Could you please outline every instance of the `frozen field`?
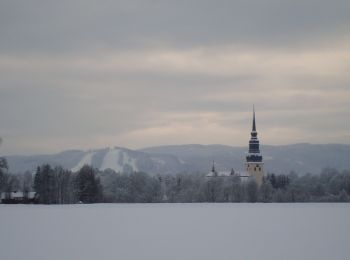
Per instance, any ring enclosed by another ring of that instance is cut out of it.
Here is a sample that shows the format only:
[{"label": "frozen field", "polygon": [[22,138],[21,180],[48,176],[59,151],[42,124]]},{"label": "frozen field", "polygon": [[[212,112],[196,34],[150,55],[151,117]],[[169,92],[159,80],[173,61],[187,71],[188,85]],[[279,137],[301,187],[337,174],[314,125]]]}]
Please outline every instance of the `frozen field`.
[{"label": "frozen field", "polygon": [[235,259],[239,260],[262,259],[270,260],[303,259],[311,260],[350,259],[350,204],[101,204],[97,205],[66,205],[62,206],[24,205],[0,205],[0,260],[102,260],[117,259],[124,260],[133,259],[168,260],[173,259],[184,260],[188,259],[213,260]]}]

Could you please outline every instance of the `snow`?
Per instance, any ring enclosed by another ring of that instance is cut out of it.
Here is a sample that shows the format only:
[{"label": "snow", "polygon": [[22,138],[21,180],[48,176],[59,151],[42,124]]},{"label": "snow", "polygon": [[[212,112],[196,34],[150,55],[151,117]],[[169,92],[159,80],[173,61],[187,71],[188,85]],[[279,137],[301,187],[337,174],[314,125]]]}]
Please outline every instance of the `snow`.
[{"label": "snow", "polygon": [[124,152],[123,155],[123,163],[126,164],[130,165],[133,169],[133,171],[138,171],[138,169],[136,165],[136,159],[134,158],[129,157],[129,155],[128,154]]},{"label": "snow", "polygon": [[127,153],[117,148],[111,148],[107,153],[103,159],[102,164],[100,168],[100,170],[111,169],[117,172],[123,172],[123,166],[127,164],[134,169],[132,170],[134,171],[138,171],[138,169],[136,165],[136,160],[135,158],[131,158]]},{"label": "snow", "polygon": [[[250,177],[249,173],[247,172],[243,172],[235,171],[233,176],[232,174],[231,176],[231,171],[221,171],[217,172],[217,177],[224,177],[237,176],[241,178],[246,178]],[[213,177],[215,176],[213,172],[211,171],[205,176],[208,177]]]},{"label": "snow", "polygon": [[100,168],[100,170],[111,169],[117,172],[121,172],[123,171],[123,167],[118,162],[120,154],[120,153],[119,149],[114,148],[109,150],[103,159],[102,164]]},{"label": "snow", "polygon": [[[15,192],[10,192],[9,197],[9,198],[14,199],[22,198],[24,197],[24,193],[20,191],[13,191]],[[34,198],[36,193],[34,192],[28,192],[27,194],[27,198],[31,198],[30,199]],[[4,199],[9,196],[6,195],[8,195],[7,192],[1,192],[0,195],[1,193],[0,199]]]},{"label": "snow", "polygon": [[161,165],[165,165],[167,163],[165,161],[159,158],[153,157],[151,157],[151,160]]},{"label": "snow", "polygon": [[225,259],[294,260],[326,260],[333,259],[342,260],[349,259],[350,249],[348,241],[350,210],[350,204],[222,204],[106,204],[84,205],[0,205],[1,218],[0,227],[0,245],[1,259],[8,260],[24,259],[29,260],[64,260],[129,259],[175,260],[197,259],[202,260]]},{"label": "snow", "polygon": [[[104,157],[101,165],[99,169],[102,170],[108,169],[112,169],[117,172],[122,172],[123,170],[124,165],[128,164],[129,166],[133,168],[133,171],[138,171],[138,167],[136,166],[137,162],[135,158],[131,158],[127,153],[117,148],[110,148],[109,150]],[[90,152],[85,155],[75,167],[71,169],[71,171],[76,172],[80,170],[84,165],[91,165],[92,163],[92,159],[94,155],[97,152]]]},{"label": "snow", "polygon": [[302,161],[296,161],[296,163],[300,165],[304,165],[304,162]]},{"label": "snow", "polygon": [[94,156],[95,152],[88,152],[75,167],[71,169],[72,172],[76,172],[80,170],[84,165],[91,165],[92,163],[92,157]]},{"label": "snow", "polygon": [[186,164],[186,161],[183,160],[179,158],[179,162],[182,164]]}]

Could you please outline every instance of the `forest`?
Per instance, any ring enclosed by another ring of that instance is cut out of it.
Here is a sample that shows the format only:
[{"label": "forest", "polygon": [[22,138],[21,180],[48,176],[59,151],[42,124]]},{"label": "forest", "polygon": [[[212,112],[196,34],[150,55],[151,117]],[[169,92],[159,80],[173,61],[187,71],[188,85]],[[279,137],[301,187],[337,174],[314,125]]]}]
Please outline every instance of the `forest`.
[{"label": "forest", "polygon": [[37,196],[37,202],[43,204],[97,203],[158,203],[162,202],[177,203],[208,202],[331,202],[350,202],[350,170],[339,171],[331,168],[326,168],[319,174],[311,174],[299,175],[295,172],[279,175],[268,173],[265,177],[262,185],[259,188],[255,181],[241,181],[238,176],[220,177],[206,177],[204,173],[179,173],[175,175],[156,175],[142,172],[124,173],[117,173],[109,169],[101,171],[86,165],[77,172],[72,172],[57,166],[44,165],[37,167],[35,174],[28,172],[21,174],[10,173],[5,158],[0,158],[0,191],[4,193],[14,191],[20,191],[24,192],[35,191]]}]

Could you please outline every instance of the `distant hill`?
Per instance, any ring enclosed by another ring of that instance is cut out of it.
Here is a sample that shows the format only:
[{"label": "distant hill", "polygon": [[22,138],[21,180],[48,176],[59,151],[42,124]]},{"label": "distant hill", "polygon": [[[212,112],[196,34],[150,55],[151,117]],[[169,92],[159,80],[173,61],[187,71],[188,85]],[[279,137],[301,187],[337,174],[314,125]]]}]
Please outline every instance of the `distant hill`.
[{"label": "distant hill", "polygon": [[[262,145],[261,149],[264,159],[266,172],[283,173],[288,173],[295,170],[298,173],[319,173],[324,167],[333,167],[339,169],[350,169],[350,145],[334,144],[297,144],[278,146]],[[245,158],[247,147],[235,147],[220,145],[186,145],[164,146],[145,148],[140,151],[152,154],[170,154],[189,164],[195,169],[199,171],[208,171],[213,160],[214,160],[218,170],[228,170],[232,168],[243,171]]]},{"label": "distant hill", "polygon": [[48,163],[54,166],[60,165],[65,168],[74,171],[78,171],[83,165],[87,164],[99,169],[102,170],[110,168],[118,172],[123,172],[142,171],[152,173],[167,173],[172,174],[176,172],[185,172],[189,169],[187,165],[183,163],[175,156],[168,154],[163,154],[155,155],[119,147],[110,148],[86,151],[72,150],[65,151],[57,154],[47,155],[19,156],[15,155],[11,156],[5,156],[9,165],[10,171],[14,173],[28,171],[35,171],[38,165]]},{"label": "distant hill", "polygon": [[[136,150],[132,150],[118,147],[87,151],[71,150],[65,151],[57,154],[47,155],[19,156],[6,156],[9,163],[11,173],[12,172],[34,171],[38,165],[45,163],[56,165],[61,165],[66,168],[76,171],[85,164],[91,165],[101,170],[110,168],[118,172],[142,171],[152,173],[163,173],[174,174],[180,172],[208,172],[214,159],[218,170],[228,170],[232,168],[236,170],[243,170],[244,166],[246,147],[235,147],[220,145],[206,145],[190,144],[188,145],[176,145],[152,147]],[[319,173],[324,167],[333,167],[340,170],[345,169],[350,169],[350,145],[332,144],[295,144],[291,145],[275,146],[263,145],[261,149],[264,159],[266,172],[283,173],[288,173],[292,171],[302,174],[309,172],[312,173]]]}]

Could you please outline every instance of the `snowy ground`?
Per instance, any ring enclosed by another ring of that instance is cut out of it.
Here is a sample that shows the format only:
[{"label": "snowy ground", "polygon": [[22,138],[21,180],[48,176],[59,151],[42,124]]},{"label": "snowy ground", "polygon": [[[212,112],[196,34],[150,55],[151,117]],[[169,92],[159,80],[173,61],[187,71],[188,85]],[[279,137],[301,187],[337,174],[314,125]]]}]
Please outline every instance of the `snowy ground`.
[{"label": "snowy ground", "polygon": [[164,260],[179,259],[221,260],[228,259],[246,260],[255,259],[264,260],[305,259],[309,260],[350,259],[349,237],[350,233],[350,204],[101,204],[97,205],[66,205],[62,206],[24,205],[0,205],[0,260],[104,260],[115,259],[126,260],[130,259],[155,260],[160,259]]}]

